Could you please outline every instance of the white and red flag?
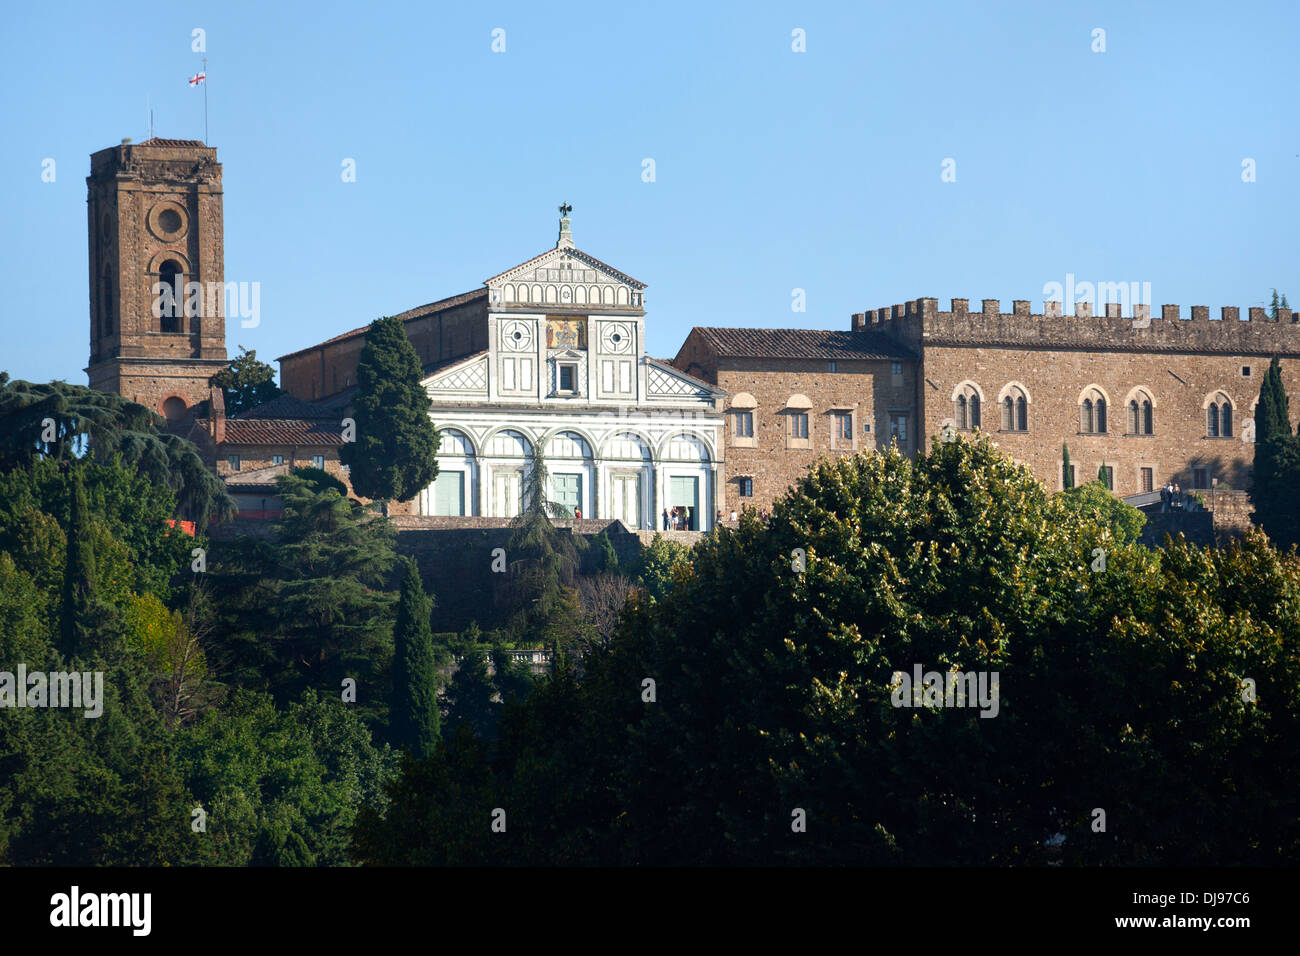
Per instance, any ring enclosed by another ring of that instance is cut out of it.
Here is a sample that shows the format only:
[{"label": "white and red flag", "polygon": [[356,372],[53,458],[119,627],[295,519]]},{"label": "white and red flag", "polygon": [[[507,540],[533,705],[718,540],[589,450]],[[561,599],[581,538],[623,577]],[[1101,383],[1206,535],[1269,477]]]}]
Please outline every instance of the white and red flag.
[{"label": "white and red flag", "polygon": [[206,82],[206,72],[201,72],[189,78],[189,86],[197,86]]}]

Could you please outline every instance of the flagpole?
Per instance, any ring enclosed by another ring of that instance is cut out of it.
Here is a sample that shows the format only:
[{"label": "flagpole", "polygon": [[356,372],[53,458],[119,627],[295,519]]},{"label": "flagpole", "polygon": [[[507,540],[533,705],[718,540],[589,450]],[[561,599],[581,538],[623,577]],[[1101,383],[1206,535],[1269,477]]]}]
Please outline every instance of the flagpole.
[{"label": "flagpole", "polygon": [[203,82],[204,92],[204,116],[205,128],[204,143],[207,144],[208,140],[208,104],[207,93],[206,70],[206,56],[203,59],[203,70],[204,78]]}]

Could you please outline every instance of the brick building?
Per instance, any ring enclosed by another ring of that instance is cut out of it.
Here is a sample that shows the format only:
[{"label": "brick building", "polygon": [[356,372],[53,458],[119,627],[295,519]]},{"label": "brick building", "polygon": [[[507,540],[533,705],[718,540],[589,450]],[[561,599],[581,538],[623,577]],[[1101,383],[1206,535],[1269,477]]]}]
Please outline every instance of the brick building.
[{"label": "brick building", "polygon": [[917,354],[907,346],[881,330],[828,331],[697,327],[688,335],[673,364],[727,392],[725,510],[768,506],[820,457],[883,448],[894,439],[907,451],[915,447]]},{"label": "brick building", "polygon": [[[138,144],[124,143],[93,153],[87,185],[90,311],[90,357],[87,371],[91,388],[121,394],[179,423],[209,394],[208,378],[226,365],[224,310],[222,171],[214,149],[198,141],[152,138]],[[221,307],[211,310],[186,310],[172,299],[173,308],[160,308],[157,283],[184,291],[190,282],[221,293]]]},{"label": "brick building", "polygon": [[905,451],[914,452],[945,426],[987,432],[1003,451],[1029,466],[1050,491],[1064,487],[1062,446],[1069,446],[1075,484],[1095,480],[1103,470],[1118,495],[1139,494],[1173,479],[1185,489],[1247,489],[1253,460],[1253,414],[1261,379],[1274,355],[1281,357],[1284,383],[1290,393],[1299,391],[1300,326],[1297,314],[1285,309],[1272,321],[1262,309],[1226,307],[1212,320],[1207,307],[1164,305],[1157,317],[1143,304],[1125,318],[1113,302],[1095,316],[1089,302],[1078,303],[1075,315],[1064,315],[1060,302],[1045,302],[1044,314],[1031,314],[1029,301],[1015,300],[1011,314],[1001,312],[999,300],[984,300],[980,312],[970,312],[967,299],[953,299],[949,312],[939,312],[936,299],[925,298],[851,317],[851,332],[695,328],[673,362],[728,391],[727,417],[728,504],[767,507],[816,456],[862,447],[884,447],[895,434]]}]

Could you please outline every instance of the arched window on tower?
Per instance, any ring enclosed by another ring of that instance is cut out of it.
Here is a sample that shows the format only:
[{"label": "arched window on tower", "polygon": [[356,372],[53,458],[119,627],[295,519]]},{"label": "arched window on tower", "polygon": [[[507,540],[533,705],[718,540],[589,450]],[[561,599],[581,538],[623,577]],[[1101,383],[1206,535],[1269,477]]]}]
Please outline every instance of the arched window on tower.
[{"label": "arched window on tower", "polygon": [[183,271],[179,263],[174,260],[165,260],[160,267],[158,280],[164,287],[157,299],[160,304],[160,332],[182,332],[181,318],[184,313],[184,288]]},{"label": "arched window on tower", "polygon": [[959,395],[955,404],[955,415],[957,427],[964,430],[968,428],[968,411],[967,400],[964,395]]},{"label": "arched window on tower", "polygon": [[1002,392],[1001,407],[1002,431],[1026,431],[1028,426],[1028,398],[1026,392],[1018,385],[1012,384],[1005,387]]},{"label": "arched window on tower", "polygon": [[101,335],[112,335],[114,328],[114,307],[112,278],[106,271],[102,278],[101,287]]},{"label": "arched window on tower", "polygon": [[1020,395],[1016,400],[1016,429],[1020,431],[1027,431],[1027,400],[1024,395]]},{"label": "arched window on tower", "polygon": [[1216,402],[1211,402],[1207,410],[1207,437],[1219,437],[1219,406]]}]

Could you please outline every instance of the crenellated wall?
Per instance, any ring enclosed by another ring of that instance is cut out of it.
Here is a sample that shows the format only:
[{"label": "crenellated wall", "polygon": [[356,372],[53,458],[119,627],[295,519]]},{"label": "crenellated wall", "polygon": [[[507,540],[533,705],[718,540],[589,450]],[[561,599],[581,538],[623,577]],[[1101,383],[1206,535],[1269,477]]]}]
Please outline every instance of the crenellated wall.
[{"label": "crenellated wall", "polygon": [[924,345],[961,345],[1116,351],[1173,352],[1300,357],[1300,313],[1283,308],[1275,321],[1261,308],[1222,307],[1213,319],[1207,306],[1162,305],[1156,314],[1149,305],[1134,305],[1130,316],[1122,316],[1120,303],[1104,303],[1104,314],[1094,314],[1092,303],[1078,303],[1073,315],[1064,314],[1061,301],[1045,301],[1043,313],[1031,313],[1029,300],[1014,300],[1012,312],[1002,312],[1000,299],[982,299],[980,310],[972,311],[968,299],[952,299],[950,310],[940,312],[937,298],[922,298],[852,316],[852,328],[884,330],[914,348]]}]

